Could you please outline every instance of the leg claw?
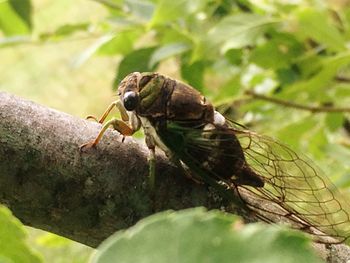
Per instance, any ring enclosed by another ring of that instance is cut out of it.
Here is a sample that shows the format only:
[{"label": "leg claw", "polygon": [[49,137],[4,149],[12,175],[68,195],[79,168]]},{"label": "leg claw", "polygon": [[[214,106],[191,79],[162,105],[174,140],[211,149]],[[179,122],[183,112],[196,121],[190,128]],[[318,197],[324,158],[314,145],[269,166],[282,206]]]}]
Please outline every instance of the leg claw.
[{"label": "leg claw", "polygon": [[88,142],[80,146],[79,145],[79,150],[80,152],[84,152],[89,149],[92,148],[93,148],[97,145],[93,142],[95,141],[90,141],[92,142]]},{"label": "leg claw", "polygon": [[86,118],[86,120],[90,120],[91,119],[99,123],[99,121],[96,117],[92,115],[88,115]]}]

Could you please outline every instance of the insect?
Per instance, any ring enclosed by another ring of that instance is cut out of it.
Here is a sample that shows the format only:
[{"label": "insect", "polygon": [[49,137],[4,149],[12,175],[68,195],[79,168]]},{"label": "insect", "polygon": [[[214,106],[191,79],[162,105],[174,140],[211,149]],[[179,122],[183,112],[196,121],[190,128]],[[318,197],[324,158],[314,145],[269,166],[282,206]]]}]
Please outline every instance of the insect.
[{"label": "insect", "polygon": [[345,243],[350,235],[350,207],[323,173],[305,157],[302,157],[283,144],[269,137],[260,135],[224,118],[203,95],[188,85],[156,73],[144,73],[134,72],[124,78],[118,88],[119,99],[111,104],[99,120],[90,116],[102,124],[114,106],[121,112],[121,119],[114,118],[104,124],[96,139],[81,146],[81,148],[96,146],[110,125],[124,136],[130,136],[142,127],[145,134],[145,140],[149,150],[150,183],[154,185],[155,161],[155,146],[164,151],[168,158],[196,179],[217,187],[223,187],[235,191],[248,208],[255,212],[257,218],[267,222],[285,222],[312,235],[315,241],[323,243]]}]

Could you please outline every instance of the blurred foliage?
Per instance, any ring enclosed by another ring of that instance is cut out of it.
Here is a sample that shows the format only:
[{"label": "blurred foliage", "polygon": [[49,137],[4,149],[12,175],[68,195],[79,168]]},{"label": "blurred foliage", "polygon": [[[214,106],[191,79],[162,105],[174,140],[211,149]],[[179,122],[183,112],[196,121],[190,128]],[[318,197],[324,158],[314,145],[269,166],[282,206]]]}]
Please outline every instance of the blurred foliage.
[{"label": "blurred foliage", "polygon": [[[350,53],[349,49],[350,27],[350,2],[345,0],[259,0],[255,1],[235,0],[195,0],[191,1],[155,0],[78,0],[74,1],[24,0],[0,0],[0,48],[2,62],[0,66],[0,89],[9,91],[62,110],[81,116],[102,111],[112,99],[113,89],[126,74],[135,71],[158,71],[191,84],[212,100],[219,109],[230,117],[261,133],[277,138],[298,151],[312,156],[325,172],[337,185],[345,190],[350,186],[350,123],[349,116],[350,94]],[[324,107],[345,108],[338,112],[318,112],[287,107],[284,102],[295,103],[310,109]],[[250,94],[257,94],[276,99],[279,103],[258,99]]]},{"label": "blurred foliage", "polygon": [[[134,71],[157,71],[182,79],[201,91],[232,118],[241,122],[253,129],[277,138],[292,146],[313,156],[340,185],[349,185],[349,167],[350,153],[349,130],[345,124],[348,120],[348,112],[328,113],[315,113],[311,111],[301,111],[278,104],[255,99],[248,95],[247,90],[282,100],[315,107],[327,105],[335,107],[345,107],[350,104],[350,79],[349,72],[350,52],[347,47],[350,34],[350,5],[348,1],[294,0],[279,1],[267,0],[253,1],[235,0],[174,1],[166,0],[99,0],[89,1],[100,8],[104,8],[105,13],[97,19],[87,19],[83,16],[73,21],[59,23],[54,27],[46,28],[40,25],[38,31],[33,25],[35,5],[28,0],[20,6],[16,0],[0,2],[0,17],[8,17],[0,25],[4,36],[1,41],[3,47],[29,43],[42,46],[57,45],[78,39],[91,38],[71,59],[71,68],[83,67],[93,55],[113,59],[114,69],[109,69],[110,76],[104,79],[111,82],[114,74],[114,89],[125,75]],[[89,107],[83,100],[78,99],[75,108],[80,109]],[[89,96],[105,94],[100,88]],[[83,91],[77,98],[83,98],[87,93]],[[90,88],[93,82],[88,82],[86,89]],[[347,156],[338,156],[337,152],[341,152]]]},{"label": "blurred foliage", "polygon": [[83,263],[88,262],[90,255],[93,250],[89,247],[80,244],[72,241],[68,239],[48,232],[45,233],[44,232],[36,229],[30,228],[30,235],[31,247],[37,251],[40,251],[44,259],[44,262],[65,263],[67,262],[72,263]]},{"label": "blurred foliage", "polygon": [[18,263],[37,263],[42,262],[41,258],[35,253],[31,250],[25,241],[26,231],[23,226],[11,213],[6,207],[0,206],[0,238],[1,236],[0,245],[0,262],[5,263],[9,263],[13,262]]},{"label": "blurred foliage", "polygon": [[[280,262],[297,263],[306,262],[310,263],[323,262],[310,251],[310,243],[302,233],[274,225],[267,226],[263,224],[251,224],[243,226],[242,222],[232,215],[217,211],[205,211],[202,207],[175,212],[162,212],[146,218],[127,230],[118,232],[112,236],[101,245],[93,259],[92,263],[135,262],[151,263],[174,262],[202,262],[213,263],[218,262],[222,263],[237,262],[243,263],[262,262],[275,263]],[[130,247],[134,252],[130,254]]]}]

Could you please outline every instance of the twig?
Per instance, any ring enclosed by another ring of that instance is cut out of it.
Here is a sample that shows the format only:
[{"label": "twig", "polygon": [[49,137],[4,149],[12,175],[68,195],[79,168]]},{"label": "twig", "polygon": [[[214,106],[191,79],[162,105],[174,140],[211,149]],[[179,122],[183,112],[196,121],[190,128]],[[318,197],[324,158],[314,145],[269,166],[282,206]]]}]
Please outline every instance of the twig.
[{"label": "twig", "polygon": [[282,105],[286,107],[289,107],[301,110],[309,111],[314,113],[331,112],[335,113],[336,112],[350,112],[350,108],[346,107],[342,107],[324,106],[308,106],[301,104],[296,103],[283,100],[256,93],[255,92],[251,90],[247,90],[244,94],[251,96],[252,98],[267,101],[276,104]]},{"label": "twig", "polygon": [[344,76],[343,76],[337,75],[339,76],[335,76],[335,80],[339,82],[350,83],[350,77]]}]

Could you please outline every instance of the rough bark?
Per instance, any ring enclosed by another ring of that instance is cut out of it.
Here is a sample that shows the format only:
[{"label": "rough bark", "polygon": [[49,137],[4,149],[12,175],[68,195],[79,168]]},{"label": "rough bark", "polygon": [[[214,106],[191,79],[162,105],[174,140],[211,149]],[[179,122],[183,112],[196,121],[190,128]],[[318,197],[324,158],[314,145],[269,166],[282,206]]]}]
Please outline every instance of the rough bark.
[{"label": "rough bark", "polygon": [[[148,186],[147,179],[148,172],[147,157],[148,151],[144,145],[127,138],[123,143],[118,132],[108,131],[99,146],[82,153],[79,150],[79,146],[95,137],[100,128],[99,124],[74,117],[69,115],[2,92],[0,96],[0,203],[6,204],[24,224],[59,234],[95,248],[103,240],[117,230],[129,227],[142,218],[159,211],[170,209],[176,210],[203,205],[209,209],[219,209],[223,207],[242,216],[248,221],[253,219],[248,211],[241,207],[228,205],[213,191],[188,179],[160,153],[157,157],[157,172],[156,185],[153,192]],[[350,248],[344,245],[335,245],[329,246],[317,245],[318,252],[329,262],[346,262],[350,257]]]}]

